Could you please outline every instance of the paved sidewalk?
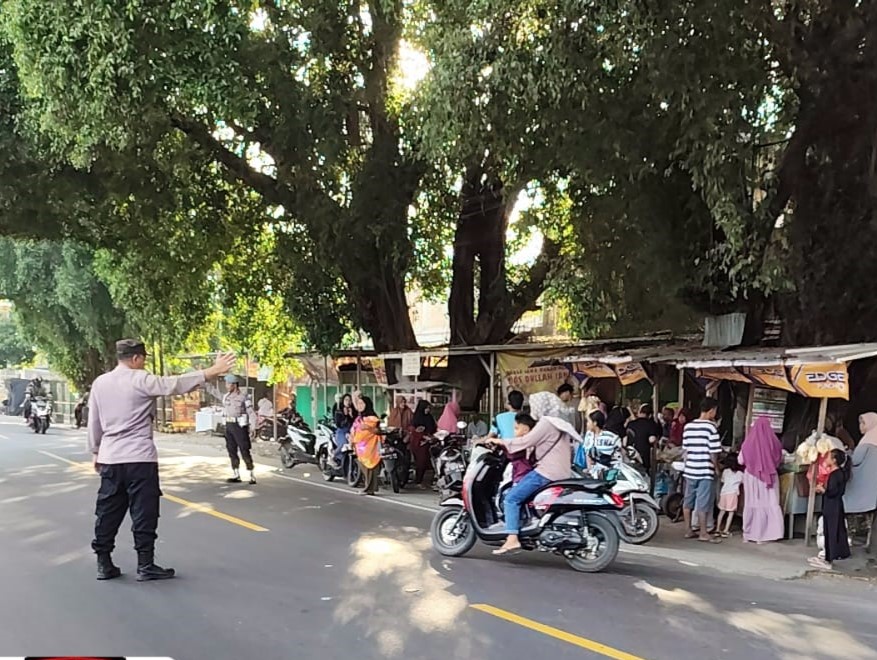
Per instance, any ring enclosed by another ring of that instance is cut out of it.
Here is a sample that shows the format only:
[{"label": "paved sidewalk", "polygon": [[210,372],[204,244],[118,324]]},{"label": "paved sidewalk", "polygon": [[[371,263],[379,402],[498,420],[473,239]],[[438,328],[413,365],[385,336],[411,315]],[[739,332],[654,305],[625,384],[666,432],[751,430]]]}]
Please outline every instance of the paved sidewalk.
[{"label": "paved sidewalk", "polygon": [[[796,579],[823,573],[813,569],[807,562],[807,558],[816,554],[816,547],[806,547],[801,539],[760,545],[744,543],[738,529],[732,537],[716,545],[685,539],[683,525],[671,523],[662,515],[658,534],[650,543],[640,546],[624,544],[621,551],[629,555],[640,555],[671,560],[690,567],[717,571],[721,573],[751,576],[776,580]],[[354,492],[342,480],[327,484],[315,466],[301,465],[291,470],[283,469],[279,462],[277,443],[257,441],[252,451],[257,458],[257,471],[272,471],[292,481],[305,482],[350,494]],[[156,438],[161,450],[189,453],[199,451],[222,457],[226,456],[224,439],[206,434],[185,433],[181,434],[157,434]],[[831,575],[864,579],[877,581],[876,557],[869,556],[857,546],[851,559],[835,563],[836,569]],[[435,492],[407,489],[398,494],[383,490],[379,499],[397,505],[429,512],[438,509],[438,496]]]}]

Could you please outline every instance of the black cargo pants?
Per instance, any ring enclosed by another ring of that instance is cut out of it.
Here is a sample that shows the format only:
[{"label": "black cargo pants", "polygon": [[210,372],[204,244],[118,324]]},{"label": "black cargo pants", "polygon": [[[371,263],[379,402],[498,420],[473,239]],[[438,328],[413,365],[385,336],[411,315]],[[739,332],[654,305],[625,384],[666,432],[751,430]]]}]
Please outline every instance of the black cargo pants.
[{"label": "black cargo pants", "polygon": [[135,549],[139,552],[150,552],[154,550],[159,514],[159,499],[162,494],[160,489],[158,463],[126,463],[101,466],[100,471],[101,482],[97,497],[96,510],[95,538],[91,546],[96,553],[112,552],[115,545],[115,538],[126,513],[130,511]]},{"label": "black cargo pants", "polygon": [[247,427],[240,426],[237,422],[226,422],[225,435],[227,451],[229,455],[232,469],[235,470],[239,469],[240,463],[240,457],[242,457],[247,469],[252,471],[254,467],[251,451],[251,443]]}]

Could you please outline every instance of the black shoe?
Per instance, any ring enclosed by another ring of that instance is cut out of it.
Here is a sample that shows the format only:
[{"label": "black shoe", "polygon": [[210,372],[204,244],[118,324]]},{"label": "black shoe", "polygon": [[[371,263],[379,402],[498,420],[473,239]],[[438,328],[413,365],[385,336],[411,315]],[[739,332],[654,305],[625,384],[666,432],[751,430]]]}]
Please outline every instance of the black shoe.
[{"label": "black shoe", "polygon": [[113,564],[110,553],[101,553],[97,555],[97,580],[108,580],[117,578],[122,575],[121,570]]},{"label": "black shoe", "polygon": [[242,480],[241,480],[240,476],[237,476],[226,479],[227,483],[241,483]]},{"label": "black shoe", "polygon": [[170,579],[175,576],[175,570],[171,568],[164,568],[159,566],[154,563],[154,552],[138,552],[138,558],[137,581],[146,581]]},{"label": "black shoe", "polygon": [[255,477],[251,476],[249,480],[249,484],[251,485],[255,485],[257,483]]}]

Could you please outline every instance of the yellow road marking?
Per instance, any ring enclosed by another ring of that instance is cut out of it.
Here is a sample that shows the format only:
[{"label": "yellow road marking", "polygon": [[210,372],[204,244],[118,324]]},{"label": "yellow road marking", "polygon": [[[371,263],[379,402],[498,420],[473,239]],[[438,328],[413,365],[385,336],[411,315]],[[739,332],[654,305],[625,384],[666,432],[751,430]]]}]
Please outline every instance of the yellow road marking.
[{"label": "yellow road marking", "polygon": [[[168,500],[187,507],[204,514],[212,516],[224,521],[241,526],[252,531],[261,532],[267,532],[269,529],[259,525],[216,510],[207,505],[189,501],[164,492],[163,497]],[[90,470],[91,466],[85,462],[77,462],[43,450],[36,450],[40,453],[78,468]]]},{"label": "yellow road marking", "polygon": [[207,514],[230,523],[238,525],[252,531],[261,532],[265,532],[269,531],[267,528],[221,512],[216,510],[209,506],[193,502],[165,493],[164,498],[192,509],[201,513]]},{"label": "yellow road marking", "polygon": [[487,604],[473,604],[469,606],[479,611],[535,631],[615,660],[645,660],[639,657],[605,645],[529,619]]}]

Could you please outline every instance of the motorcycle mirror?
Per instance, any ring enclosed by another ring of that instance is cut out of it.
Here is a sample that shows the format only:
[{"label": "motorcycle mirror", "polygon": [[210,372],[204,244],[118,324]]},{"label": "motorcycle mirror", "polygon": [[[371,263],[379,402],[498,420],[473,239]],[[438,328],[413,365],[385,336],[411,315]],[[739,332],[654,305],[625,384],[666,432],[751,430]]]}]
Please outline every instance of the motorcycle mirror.
[{"label": "motorcycle mirror", "polygon": [[460,431],[468,427],[467,426],[466,422],[462,421],[458,421],[457,423],[457,427]]}]

